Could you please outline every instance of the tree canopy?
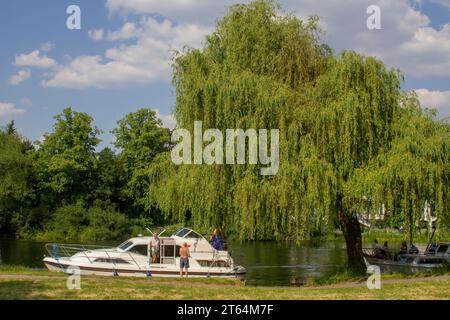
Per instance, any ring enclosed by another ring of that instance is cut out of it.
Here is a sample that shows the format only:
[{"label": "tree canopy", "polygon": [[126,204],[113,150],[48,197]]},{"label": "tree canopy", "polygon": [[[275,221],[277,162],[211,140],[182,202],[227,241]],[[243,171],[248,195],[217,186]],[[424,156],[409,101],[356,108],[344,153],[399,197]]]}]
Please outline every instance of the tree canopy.
[{"label": "tree canopy", "polygon": [[7,235],[14,227],[14,219],[22,213],[20,209],[20,204],[26,201],[29,196],[31,191],[28,181],[28,177],[31,171],[32,163],[28,153],[31,149],[31,144],[18,134],[13,121],[6,126],[4,130],[0,130],[0,232]]},{"label": "tree canopy", "polygon": [[74,199],[78,199],[83,198],[83,201],[87,201],[95,185],[92,173],[95,172],[96,162],[95,149],[100,141],[98,137],[100,131],[91,125],[93,120],[88,114],[73,111],[71,108],[66,108],[63,113],[54,117],[56,121],[53,132],[49,134],[45,134],[43,142],[39,142],[39,149],[36,154],[36,173],[41,193],[47,194],[54,199],[56,205],[63,203],[73,203]]},{"label": "tree canopy", "polygon": [[118,160],[123,168],[125,184],[122,190],[124,196],[132,199],[134,207],[139,211],[146,210],[143,204],[146,193],[149,187],[148,177],[145,170],[158,154],[163,152],[169,150],[170,137],[170,133],[169,129],[163,127],[162,121],[157,117],[156,112],[148,108],[143,108],[128,114],[118,122],[118,127],[111,132],[116,136],[115,146],[121,151]]}]

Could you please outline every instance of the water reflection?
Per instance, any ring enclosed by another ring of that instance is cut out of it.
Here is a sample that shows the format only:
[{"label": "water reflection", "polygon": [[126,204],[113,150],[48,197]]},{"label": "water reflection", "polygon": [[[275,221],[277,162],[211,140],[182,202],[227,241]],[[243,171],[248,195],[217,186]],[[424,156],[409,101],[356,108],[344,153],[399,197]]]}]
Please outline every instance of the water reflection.
[{"label": "water reflection", "polygon": [[252,285],[289,285],[291,279],[294,278],[298,279],[323,276],[337,271],[345,266],[346,262],[346,254],[344,242],[323,242],[319,244],[310,242],[305,242],[299,245],[286,242],[250,242],[252,243],[236,244],[230,245],[234,259],[237,263],[245,266],[248,270],[247,279],[247,284]]}]

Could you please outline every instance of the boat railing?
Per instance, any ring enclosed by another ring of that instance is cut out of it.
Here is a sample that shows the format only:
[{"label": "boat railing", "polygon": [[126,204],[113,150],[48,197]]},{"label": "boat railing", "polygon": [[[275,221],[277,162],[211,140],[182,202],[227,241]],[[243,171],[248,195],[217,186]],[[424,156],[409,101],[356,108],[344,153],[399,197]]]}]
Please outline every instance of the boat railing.
[{"label": "boat railing", "polygon": [[[116,267],[121,264],[129,264],[134,265],[138,267],[138,269],[142,269],[142,267],[136,260],[131,252],[124,251],[122,252],[116,251],[116,247],[99,246],[91,245],[63,244],[59,244],[54,243],[50,244],[46,244],[45,247],[50,257],[51,257],[58,261],[62,258],[69,258],[77,254],[82,254],[87,260],[90,264],[94,264],[95,260],[104,258],[111,263]],[[93,256],[89,254],[94,252],[98,252],[100,254],[97,256]],[[115,255],[111,255],[114,251]]]},{"label": "boat railing", "polygon": [[92,245],[70,244],[49,243],[45,245],[46,250],[50,256],[55,257],[69,257],[77,253],[85,251],[102,250],[113,249],[113,247],[102,246]]}]

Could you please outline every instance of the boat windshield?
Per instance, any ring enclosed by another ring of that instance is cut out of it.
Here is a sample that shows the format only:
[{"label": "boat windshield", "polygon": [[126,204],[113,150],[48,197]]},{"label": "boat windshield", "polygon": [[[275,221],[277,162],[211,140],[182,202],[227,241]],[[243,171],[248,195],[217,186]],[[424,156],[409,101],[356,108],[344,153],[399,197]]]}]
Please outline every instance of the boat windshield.
[{"label": "boat windshield", "polygon": [[181,229],[174,234],[174,235],[182,238],[186,236],[191,230],[186,228],[183,228]]},{"label": "boat windshield", "polygon": [[186,235],[188,236],[185,237],[190,238],[202,238],[202,236],[194,231],[190,230],[192,231]]},{"label": "boat windshield", "polygon": [[133,243],[132,241],[127,241],[129,240],[126,241],[117,247],[120,249],[124,250],[124,251],[130,247]]},{"label": "boat windshield", "polygon": [[182,228],[173,235],[180,237],[181,238],[202,238],[202,236],[196,232],[190,229],[186,228]]}]

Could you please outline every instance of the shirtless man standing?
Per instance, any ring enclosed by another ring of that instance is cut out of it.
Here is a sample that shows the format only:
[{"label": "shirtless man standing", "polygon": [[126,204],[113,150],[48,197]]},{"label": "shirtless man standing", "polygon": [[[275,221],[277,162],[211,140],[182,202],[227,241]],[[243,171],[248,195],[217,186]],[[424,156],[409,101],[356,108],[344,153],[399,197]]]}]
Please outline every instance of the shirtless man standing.
[{"label": "shirtless man standing", "polygon": [[180,276],[183,277],[183,269],[187,270],[186,271],[186,278],[188,277],[189,259],[190,255],[187,243],[184,243],[182,247],[181,247],[179,251],[180,257]]}]

